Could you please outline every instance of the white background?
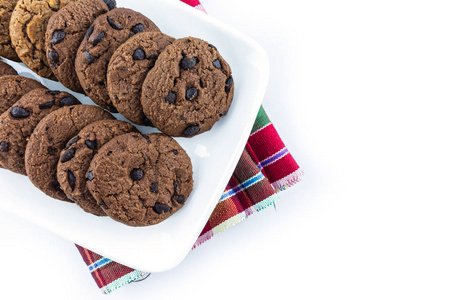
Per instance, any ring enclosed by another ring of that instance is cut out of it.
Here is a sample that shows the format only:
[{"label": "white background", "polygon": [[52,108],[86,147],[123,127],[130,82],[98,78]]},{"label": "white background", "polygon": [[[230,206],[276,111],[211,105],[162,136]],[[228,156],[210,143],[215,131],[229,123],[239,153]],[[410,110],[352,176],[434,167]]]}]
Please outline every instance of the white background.
[{"label": "white background", "polygon": [[450,265],[449,233],[450,229],[450,154],[449,139],[450,28],[449,7],[446,1],[373,1],[203,0],[204,6],[209,14],[252,36],[267,50],[271,63],[271,79],[263,105],[289,149],[305,171],[304,181],[281,194],[277,208],[263,211],[209,241],[190,253],[178,267],[168,272],[151,275],[147,280],[125,286],[108,297],[101,294],[73,244],[13,216],[0,212],[0,299],[25,299],[43,295],[48,299],[218,299],[389,299],[449,299]]}]

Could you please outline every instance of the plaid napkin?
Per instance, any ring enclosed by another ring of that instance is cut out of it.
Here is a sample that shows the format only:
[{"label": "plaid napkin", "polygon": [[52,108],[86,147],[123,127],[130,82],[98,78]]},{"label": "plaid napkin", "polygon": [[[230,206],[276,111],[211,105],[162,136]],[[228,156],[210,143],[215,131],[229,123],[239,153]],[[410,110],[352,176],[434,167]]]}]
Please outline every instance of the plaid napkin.
[{"label": "plaid napkin", "polygon": [[[245,148],[234,172],[227,186],[211,216],[194,245],[193,249],[214,236],[247,218],[251,213],[260,211],[278,201],[277,192],[281,191],[300,181],[303,173],[285,146],[267,115],[261,107]],[[76,245],[94,280],[104,294],[109,294],[122,286],[132,282],[140,281],[148,277],[151,273],[136,270],[120,264],[80,246]],[[198,0],[180,0],[194,7],[205,12],[202,6]]]}]

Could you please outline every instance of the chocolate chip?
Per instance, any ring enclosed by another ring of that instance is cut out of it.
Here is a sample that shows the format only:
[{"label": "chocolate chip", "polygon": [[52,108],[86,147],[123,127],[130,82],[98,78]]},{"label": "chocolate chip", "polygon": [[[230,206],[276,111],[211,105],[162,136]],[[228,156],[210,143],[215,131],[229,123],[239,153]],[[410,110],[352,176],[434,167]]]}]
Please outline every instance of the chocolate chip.
[{"label": "chocolate chip", "polygon": [[106,4],[109,10],[111,10],[115,8],[116,6],[116,2],[113,0],[103,0]]},{"label": "chocolate chip", "polygon": [[182,195],[175,195],[173,196],[173,200],[174,200],[180,204],[183,204],[185,201],[185,197]]},{"label": "chocolate chip", "polygon": [[192,136],[196,134],[200,131],[200,129],[198,125],[191,125],[187,127],[186,128],[183,133],[184,135],[184,136],[188,137]]},{"label": "chocolate chip", "polygon": [[95,46],[98,45],[105,36],[106,35],[104,31],[103,31],[99,33],[94,39],[91,44],[93,45],[91,46]]},{"label": "chocolate chip", "polygon": [[146,117],[144,117],[143,121],[144,125],[152,127],[154,127],[153,123]]},{"label": "chocolate chip", "polygon": [[133,60],[141,60],[145,59],[146,55],[145,57],[145,52],[140,48],[139,48],[135,50],[132,56]]},{"label": "chocolate chip", "polygon": [[73,191],[75,187],[76,179],[74,175],[71,170],[67,170],[67,178],[70,188],[71,186],[72,191]]},{"label": "chocolate chip", "polygon": [[104,208],[108,208],[104,201],[101,199],[100,198],[98,202],[97,200],[97,204],[101,207]]},{"label": "chocolate chip", "polygon": [[174,104],[176,100],[176,94],[173,92],[169,92],[165,98],[165,101],[169,103],[170,104]]},{"label": "chocolate chip", "polygon": [[142,137],[146,139],[148,143],[150,143],[150,139],[148,135],[141,133],[140,133]]},{"label": "chocolate chip", "polygon": [[166,213],[170,211],[170,207],[164,204],[161,203],[157,203],[153,206],[153,210],[158,214]]},{"label": "chocolate chip", "polygon": [[69,149],[68,148],[79,140],[79,138],[80,137],[76,136],[73,138],[66,144],[65,149]]},{"label": "chocolate chip", "polygon": [[89,28],[86,33],[85,36],[86,39],[90,39],[89,38],[93,32],[94,28],[93,26]]},{"label": "chocolate chip", "polygon": [[77,149],[72,148],[64,152],[61,156],[60,161],[63,163],[69,161],[74,157],[76,150]]},{"label": "chocolate chip", "polygon": [[92,56],[88,51],[85,51],[86,63],[88,65],[93,62],[94,58],[93,54]]},{"label": "chocolate chip", "polygon": [[88,171],[87,173],[87,177],[88,181],[92,181],[94,179],[93,172],[92,171]]},{"label": "chocolate chip", "polygon": [[52,49],[48,52],[48,60],[53,63],[59,63],[59,55],[56,50]]},{"label": "chocolate chip", "polygon": [[220,112],[219,117],[223,117],[224,116],[229,112],[227,111],[221,113]]},{"label": "chocolate chip", "polygon": [[220,61],[217,59],[212,62],[212,63],[215,68],[220,69],[222,68]]},{"label": "chocolate chip", "polygon": [[225,91],[228,92],[230,91],[233,84],[233,82],[234,82],[232,77],[229,77],[226,81]]},{"label": "chocolate chip", "polygon": [[129,29],[135,34],[142,32],[145,30],[145,26],[143,24],[139,23],[135,25]]},{"label": "chocolate chip", "polygon": [[26,109],[18,106],[16,106],[11,108],[10,113],[14,118],[25,118],[29,116],[30,114]]},{"label": "chocolate chip", "polygon": [[112,28],[116,30],[121,30],[124,28],[121,25],[116,23],[107,16],[107,21]]},{"label": "chocolate chip", "polygon": [[118,113],[118,112],[117,108],[112,105],[110,105],[109,108],[108,108],[111,113]]},{"label": "chocolate chip", "polygon": [[130,176],[133,181],[138,181],[142,179],[144,175],[144,172],[140,169],[136,168],[134,169],[130,172]]},{"label": "chocolate chip", "polygon": [[39,109],[48,109],[54,106],[54,101],[49,101],[45,103],[39,105]]},{"label": "chocolate chip", "polygon": [[0,144],[0,152],[5,152],[9,150],[9,144],[7,142],[3,141]]},{"label": "chocolate chip", "polygon": [[150,186],[150,191],[154,193],[158,193],[158,184],[156,181],[154,184],[153,182]]},{"label": "chocolate chip", "polygon": [[190,43],[191,41],[188,39],[187,39],[183,42],[186,44]]},{"label": "chocolate chip", "polygon": [[217,51],[217,49],[214,45],[210,44],[207,45]]},{"label": "chocolate chip", "polygon": [[174,153],[172,154],[177,155],[178,153],[179,152],[175,149],[171,151]]},{"label": "chocolate chip", "polygon": [[45,92],[53,96],[58,95],[62,92],[58,90],[49,90]]},{"label": "chocolate chip", "polygon": [[194,87],[192,87],[186,90],[186,99],[189,100],[193,100],[198,96],[198,92],[196,88]]},{"label": "chocolate chip", "polygon": [[60,107],[69,106],[80,104],[80,102],[75,97],[71,96],[67,96],[67,97],[62,98],[59,105]]},{"label": "chocolate chip", "polygon": [[196,64],[197,63],[195,58],[191,58],[185,57],[180,61],[180,65],[182,69],[186,70],[194,68]]},{"label": "chocolate chip", "polygon": [[97,146],[97,141],[95,140],[87,140],[86,139],[85,144],[88,148],[92,150],[96,150]]},{"label": "chocolate chip", "polygon": [[107,156],[111,156],[112,155],[112,151],[108,151],[107,154]]},{"label": "chocolate chip", "polygon": [[51,43],[53,44],[57,44],[61,42],[65,38],[66,34],[63,31],[57,30],[53,32]]}]

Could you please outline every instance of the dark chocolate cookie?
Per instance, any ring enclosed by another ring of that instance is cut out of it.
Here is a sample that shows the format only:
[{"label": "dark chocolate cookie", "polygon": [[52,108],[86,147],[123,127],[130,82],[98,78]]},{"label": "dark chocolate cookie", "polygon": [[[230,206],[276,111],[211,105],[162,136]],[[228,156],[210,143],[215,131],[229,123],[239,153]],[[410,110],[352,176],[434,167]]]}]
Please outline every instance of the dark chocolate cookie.
[{"label": "dark chocolate cookie", "polygon": [[214,46],[197,38],[189,37],[174,41],[160,55],[153,68],[148,74],[144,82],[142,89],[141,101],[145,114],[155,127],[170,136],[191,137],[209,130],[220,118],[226,115],[233,98],[234,86],[230,67]]},{"label": "dark chocolate cookie", "polygon": [[109,12],[98,17],[87,31],[86,35],[78,49],[75,64],[76,71],[81,85],[88,96],[97,104],[113,112],[117,112],[108,95],[107,86],[107,69],[109,61],[114,52],[121,44],[134,35],[140,32],[149,31],[159,31],[158,27],[150,20],[143,15],[133,10],[122,8],[116,8]]},{"label": "dark chocolate cookie", "polygon": [[72,90],[77,92],[84,93],[79,81],[75,69],[75,59],[78,47],[90,26],[96,17],[107,12],[116,6],[115,0],[78,0],[78,1],[70,3],[52,15],[48,23],[45,38],[46,53],[50,67],[56,77],[63,85]]},{"label": "dark chocolate cookie", "polygon": [[160,32],[144,32],[136,35],[129,39],[116,50],[111,58],[108,66],[107,79],[109,96],[113,104],[119,112],[129,120],[140,125],[150,125],[142,110],[141,102],[140,101],[142,85],[147,74],[153,67],[161,51],[171,44],[174,39]]},{"label": "dark chocolate cookie", "polygon": [[6,75],[0,77],[0,114],[6,111],[12,105],[16,102],[25,94],[34,89],[39,88],[45,88],[44,86],[35,80],[17,75]]},{"label": "dark chocolate cookie", "polygon": [[[57,178],[61,188],[69,198],[81,207],[84,211],[100,216],[105,216],[106,214],[100,207],[87,189],[86,184],[86,177],[92,158],[103,145],[116,136],[131,132],[137,132],[137,129],[131,124],[127,122],[116,120],[102,120],[90,124],[85,127],[74,137],[69,141],[65,148],[61,153],[57,169]],[[70,160],[66,160],[68,153],[72,156],[72,151],[74,154]]]},{"label": "dark chocolate cookie", "polygon": [[80,104],[80,102],[73,96],[65,92],[53,91],[43,88],[39,88],[31,91],[23,96],[9,109],[0,116],[0,166],[20,174],[26,175],[24,158],[27,142],[38,123],[46,116],[52,112],[62,107]]},{"label": "dark chocolate cookie", "polygon": [[143,135],[135,133],[129,133],[114,138],[102,147],[94,157],[91,163],[87,183],[88,189],[106,213],[113,219],[130,226],[144,226],[156,224],[166,219],[183,206],[193,188],[192,169],[190,158],[174,139],[162,134]]},{"label": "dark chocolate cookie", "polygon": [[[60,153],[68,143],[70,139],[77,135],[80,130],[89,124],[96,121],[106,119],[114,119],[114,117],[107,112],[97,106],[85,105],[74,105],[76,106],[64,107],[51,113],[41,120],[31,135],[25,151],[25,166],[27,175],[33,184],[46,194],[51,197],[61,200],[71,202],[60,188],[56,175],[57,171],[57,165],[60,158]],[[69,160],[71,157],[68,153],[62,160]]]},{"label": "dark chocolate cookie", "polygon": [[0,76],[9,75],[18,75],[17,71],[12,67],[8,64],[2,61],[0,61]]},{"label": "dark chocolate cookie", "polygon": [[55,79],[48,62],[45,49],[45,34],[49,18],[57,11],[69,3],[76,0],[19,0],[16,5],[12,13],[10,23],[10,32],[11,42],[19,58],[26,66],[39,75],[46,78]]},{"label": "dark chocolate cookie", "polygon": [[11,40],[9,32],[9,28],[11,15],[15,7],[17,0],[0,0],[0,56],[16,61],[20,61],[14,49],[11,44]]}]

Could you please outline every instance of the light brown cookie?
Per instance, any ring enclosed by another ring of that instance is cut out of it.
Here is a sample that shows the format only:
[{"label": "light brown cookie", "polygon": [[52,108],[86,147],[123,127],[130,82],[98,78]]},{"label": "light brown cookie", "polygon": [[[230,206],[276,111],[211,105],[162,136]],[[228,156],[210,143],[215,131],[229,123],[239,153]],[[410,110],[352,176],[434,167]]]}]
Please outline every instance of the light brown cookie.
[{"label": "light brown cookie", "polygon": [[20,61],[14,49],[11,44],[11,40],[9,32],[9,28],[11,15],[18,0],[0,0],[0,56],[9,59],[16,61]]},{"label": "light brown cookie", "polygon": [[45,34],[49,18],[57,11],[74,0],[18,0],[18,1],[12,13],[10,21],[10,32],[11,42],[19,58],[26,66],[39,75],[46,78],[55,79],[48,62],[45,49]]}]

